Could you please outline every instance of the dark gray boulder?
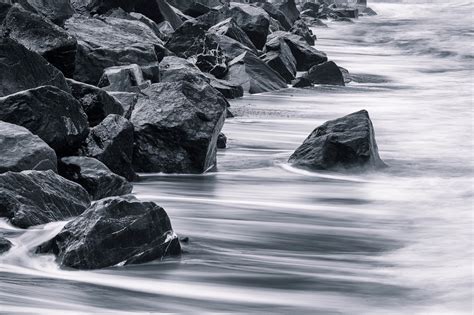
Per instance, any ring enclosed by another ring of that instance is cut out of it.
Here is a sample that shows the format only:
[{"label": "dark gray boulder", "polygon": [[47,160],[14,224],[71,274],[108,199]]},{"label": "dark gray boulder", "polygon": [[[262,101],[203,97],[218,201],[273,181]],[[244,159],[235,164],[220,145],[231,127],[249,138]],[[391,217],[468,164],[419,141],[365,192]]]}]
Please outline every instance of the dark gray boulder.
[{"label": "dark gray boulder", "polygon": [[376,142],[373,126],[367,111],[363,110],[335,120],[329,121],[314,130],[311,134],[297,150],[293,154],[288,161],[295,166],[304,168],[324,170],[365,169],[372,169],[386,166],[380,158]]},{"label": "dark gray boulder", "polygon": [[114,266],[120,264],[138,264],[160,259],[170,256],[179,256],[181,252],[179,240],[172,228],[170,220],[165,210],[152,202],[143,202],[130,195],[128,196],[107,198],[97,202],[81,215],[67,224],[59,234],[49,241],[39,247],[38,252],[43,253],[54,253],[60,266],[77,269],[96,269]]},{"label": "dark gray boulder", "polygon": [[300,13],[296,5],[295,0],[287,0],[282,3],[278,8],[279,10],[283,12],[286,17],[287,17],[291,24],[295,23],[300,17]]},{"label": "dark gray boulder", "polygon": [[130,194],[132,191],[133,187],[125,178],[114,173],[103,163],[93,158],[73,156],[74,157],[64,157],[60,159],[58,164],[59,174],[67,179],[80,184],[89,194],[92,200],[97,200],[109,197]]},{"label": "dark gray boulder", "polygon": [[72,76],[74,71],[76,48],[77,50],[77,40],[71,36],[61,28],[51,22],[44,19],[40,16],[24,9],[19,5],[13,5],[9,11],[4,20],[2,27],[9,37],[13,39],[27,48],[41,55],[53,65],[60,70],[67,76]]},{"label": "dark gray boulder", "polygon": [[291,27],[292,23],[284,13],[275,6],[273,4],[266,2],[264,2],[264,3],[257,4],[263,8],[270,16],[271,17],[277,21],[282,28],[282,30],[289,31]]},{"label": "dark gray boulder", "polygon": [[70,181],[58,175],[49,169],[48,171],[24,171],[20,173],[12,172],[8,172],[0,175],[0,217],[5,217],[9,219],[12,224],[21,228],[27,228],[31,226],[45,224],[51,222],[64,220],[79,215],[90,206],[90,201],[89,194],[80,185]]},{"label": "dark gray boulder", "polygon": [[186,173],[203,173],[213,168],[216,163],[216,144],[219,133],[224,123],[226,110],[228,103],[220,93],[206,83],[195,83],[180,81],[174,82],[154,84],[141,94],[131,117],[135,132],[135,141],[133,163],[136,171],[147,172]]},{"label": "dark gray boulder", "polygon": [[308,25],[303,21],[305,20],[300,19],[295,22],[290,30],[290,32],[297,35],[302,37],[309,45],[314,46],[316,37],[313,33],[309,28]]},{"label": "dark gray boulder", "polygon": [[22,45],[11,39],[7,38],[0,38],[0,97],[21,91],[45,85],[52,85],[66,92],[71,92],[62,73],[38,54],[31,51]]},{"label": "dark gray boulder", "polygon": [[124,110],[122,106],[115,98],[111,96],[104,90],[88,84],[76,81],[71,79],[67,79],[68,84],[72,91],[72,95],[79,101],[88,118],[89,125],[93,127],[97,125],[106,117],[110,114],[124,115]]},{"label": "dark gray boulder", "polygon": [[283,38],[276,37],[267,42],[265,49],[265,54],[262,58],[262,60],[282,77],[286,80],[287,83],[291,83],[295,78],[296,72],[296,60],[293,55],[290,48],[287,44]]},{"label": "dark gray boulder", "polygon": [[332,61],[328,61],[318,65],[313,66],[306,75],[306,78],[315,84],[323,84],[332,85],[345,86],[345,82],[344,77],[339,67]]},{"label": "dark gray boulder", "polygon": [[268,36],[268,41],[272,41],[275,38],[280,38],[284,40],[290,48],[297,62],[297,71],[307,71],[313,66],[327,61],[327,57],[325,53],[318,50],[311,46],[300,36],[295,34],[279,31],[273,33]]},{"label": "dark gray boulder", "polygon": [[105,164],[113,172],[131,181],[135,180],[137,177],[132,168],[133,147],[134,137],[133,124],[122,116],[112,114],[108,116],[98,125],[91,129],[90,133],[81,149],[81,154],[86,156],[95,158]]},{"label": "dark gray boulder", "polygon": [[0,120],[19,125],[26,128],[39,137],[55,150],[58,155],[66,155],[75,151],[87,136],[89,131],[87,116],[83,110],[81,104],[70,94],[65,92],[54,86],[44,86],[37,88],[28,90],[9,95],[4,97],[0,97]]},{"label": "dark gray boulder", "polygon": [[238,25],[232,18],[229,18],[211,27],[207,32],[213,33],[219,35],[224,35],[229,37],[239,42],[245,46],[256,52],[257,50],[253,43],[247,35]]},{"label": "dark gray boulder", "polygon": [[211,78],[210,85],[222,94],[225,98],[229,99],[233,99],[241,97],[244,95],[244,91],[242,86],[235,84],[232,83],[228,81],[215,78]]},{"label": "dark gray boulder", "polygon": [[259,7],[253,6],[246,4],[236,3],[232,2],[230,6],[230,15],[234,20],[248,36],[251,40],[257,49],[263,49],[269,32],[270,21],[270,17],[266,11]]},{"label": "dark gray boulder", "polygon": [[170,0],[169,3],[181,11],[185,14],[193,17],[197,17],[206,13],[210,11],[212,7],[219,6],[222,4],[220,0]]},{"label": "dark gray boulder", "polygon": [[55,23],[59,25],[63,24],[65,20],[72,16],[74,14],[74,10],[71,4],[70,0],[13,0],[13,2],[18,2],[25,8],[33,12],[41,15]]},{"label": "dark gray boulder", "polygon": [[292,84],[294,88],[299,88],[310,87],[313,85],[311,81],[305,77],[299,77],[292,81]]},{"label": "dark gray boulder", "polygon": [[227,146],[227,138],[225,134],[224,133],[220,133],[218,137],[217,144],[217,148],[220,149],[225,149]]},{"label": "dark gray boulder", "polygon": [[148,87],[151,82],[145,80],[144,75],[142,69],[139,65],[135,64],[128,64],[130,65],[118,66],[110,67],[105,69],[98,83],[98,87],[102,88],[107,91],[112,91],[133,92],[138,93],[142,89]]},{"label": "dark gray boulder", "polygon": [[138,95],[137,93],[129,92],[109,92],[109,95],[113,96],[121,105],[123,109],[124,114],[123,115],[126,119],[130,119],[131,115],[132,112],[138,99]]},{"label": "dark gray boulder", "polygon": [[52,170],[57,172],[57,158],[53,149],[37,136],[33,135],[30,131],[23,127],[5,122],[0,121],[0,146],[1,150],[0,159],[0,173],[11,171],[16,172],[20,172],[24,170]]},{"label": "dark gray boulder", "polygon": [[81,82],[96,85],[103,74],[104,69],[115,66],[120,66],[132,64],[145,65],[159,61],[170,52],[164,46],[163,42],[158,37],[147,25],[137,20],[130,20],[110,17],[90,18],[83,16],[76,16],[66,21],[65,27],[69,34],[77,38],[78,42],[74,79]]},{"label": "dark gray boulder", "polygon": [[9,240],[1,236],[0,237],[0,255],[9,251],[13,245]]},{"label": "dark gray boulder", "polygon": [[227,62],[229,62],[240,55],[245,52],[250,52],[256,55],[258,54],[258,51],[252,49],[233,39],[227,36],[208,33],[208,36],[212,37],[214,41],[218,44],[220,48],[223,52],[226,58]]},{"label": "dark gray boulder", "polygon": [[244,91],[248,92],[252,94],[272,91],[288,87],[287,86],[286,81],[276,72],[256,56],[249,52],[245,52],[229,63],[229,71],[225,79],[235,85],[239,85],[243,87]]}]

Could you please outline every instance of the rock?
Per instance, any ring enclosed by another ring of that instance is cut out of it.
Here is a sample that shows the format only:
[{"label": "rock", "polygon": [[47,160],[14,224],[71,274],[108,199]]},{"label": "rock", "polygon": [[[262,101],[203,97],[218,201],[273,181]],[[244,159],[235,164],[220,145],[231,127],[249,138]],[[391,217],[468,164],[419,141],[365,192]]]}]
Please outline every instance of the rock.
[{"label": "rock", "polygon": [[22,228],[27,228],[31,226],[49,223],[49,222],[65,220],[80,214],[91,205],[88,193],[81,186],[62,177],[56,174],[52,170],[46,171],[24,171],[20,173],[8,172],[0,175],[0,217],[7,217],[13,225]]},{"label": "rock", "polygon": [[0,237],[0,255],[5,253],[9,251],[13,245],[9,240],[1,236]]},{"label": "rock", "polygon": [[282,25],[276,20],[273,18],[271,18],[270,21],[270,28],[269,26],[270,33],[272,33],[278,31],[284,31],[284,29]]},{"label": "rock", "polygon": [[367,7],[363,9],[361,13],[363,15],[370,16],[374,16],[378,14],[375,11],[369,7]]},{"label": "rock", "polygon": [[57,160],[55,152],[42,140],[23,127],[0,121],[0,148],[2,148],[2,154],[0,154],[0,173],[11,171],[16,172],[20,172],[24,170],[52,170],[57,173]]},{"label": "rock", "polygon": [[320,4],[319,3],[315,3],[308,2],[304,3],[302,7],[302,11],[308,10],[312,10],[316,12],[318,12],[320,8]]},{"label": "rock", "polygon": [[297,20],[293,25],[293,26],[290,31],[292,33],[301,36],[309,45],[313,46],[315,43],[315,39],[316,37],[303,20]]},{"label": "rock", "polygon": [[216,144],[218,135],[224,123],[226,108],[229,104],[222,95],[208,84],[204,83],[200,84],[180,81],[154,84],[140,95],[131,119],[135,132],[135,141],[133,163],[136,171],[143,172],[188,173],[203,173],[213,168],[216,163]]},{"label": "rock", "polygon": [[92,129],[81,150],[81,153],[86,156],[95,158],[105,164],[111,171],[132,181],[138,178],[132,168],[133,147],[134,135],[133,126],[130,121],[119,115],[109,115],[98,125]]},{"label": "rock", "polygon": [[217,140],[217,148],[220,149],[225,149],[227,146],[227,138],[225,134],[221,133],[220,133]]},{"label": "rock", "polygon": [[290,48],[297,62],[297,71],[307,71],[313,66],[327,61],[327,57],[326,54],[316,49],[308,44],[302,37],[295,34],[284,32],[279,31],[273,33],[268,36],[268,41],[270,42],[276,38],[280,38],[284,39],[287,44]]},{"label": "rock", "polygon": [[246,52],[234,59],[229,65],[229,71],[225,79],[236,85],[241,85],[245,91],[252,94],[266,92],[280,89],[288,87],[285,80],[276,72],[256,56],[250,52]]},{"label": "rock", "polygon": [[66,155],[74,152],[88,135],[89,129],[87,117],[80,103],[71,95],[53,86],[45,86],[28,90],[0,98],[0,120],[19,125],[26,128],[39,137],[55,150],[58,155]]},{"label": "rock", "polygon": [[124,115],[124,110],[121,104],[113,97],[103,90],[94,86],[90,85],[70,79],[67,79],[68,84],[72,91],[72,95],[80,102],[88,118],[89,124],[92,127],[97,125],[110,114]]},{"label": "rock", "polygon": [[252,42],[245,32],[241,29],[233,19],[234,18],[229,18],[215,25],[209,29],[209,32],[219,35],[224,35],[229,37],[239,42],[245,46],[256,52],[257,50]]},{"label": "rock", "polygon": [[173,82],[182,81],[200,84],[205,83],[210,83],[210,79],[203,74],[196,66],[185,59],[179,57],[173,56],[166,56],[160,64],[160,82]]},{"label": "rock", "polygon": [[229,99],[233,99],[241,97],[245,94],[244,93],[242,86],[236,84],[232,84],[232,83],[227,81],[214,78],[211,78],[210,85],[222,94],[225,98]]},{"label": "rock", "polygon": [[235,3],[231,3],[230,8],[230,12],[231,16],[234,20],[248,36],[251,40],[257,49],[263,49],[266,42],[267,36],[269,32],[270,21],[270,17],[267,12],[261,8],[253,6],[246,4]]},{"label": "rock", "polygon": [[131,115],[132,112],[138,99],[138,95],[137,93],[125,92],[109,92],[109,95],[113,96],[121,105],[123,109],[124,114],[123,115],[126,119],[130,119]]},{"label": "rock", "polygon": [[69,0],[14,0],[21,4],[25,8],[33,12],[41,15],[45,17],[58,25],[62,25],[66,19],[70,18],[74,14],[74,10]]},{"label": "rock", "polygon": [[180,255],[181,251],[179,240],[172,228],[170,220],[164,209],[152,202],[142,202],[131,196],[106,198],[97,202],[81,215],[70,222],[51,240],[39,247],[38,251],[42,253],[50,252],[56,254],[59,266],[77,269],[98,269],[123,264],[135,264],[148,262],[170,256]]},{"label": "rock", "polygon": [[284,39],[276,37],[271,40],[267,42],[265,49],[265,55],[261,57],[263,61],[286,80],[287,83],[291,83],[291,81],[295,79],[296,72],[296,60],[293,55],[290,48],[286,43]]},{"label": "rock", "polygon": [[209,12],[212,7],[218,6],[222,5],[221,1],[217,0],[169,0],[169,4],[177,8],[185,14],[193,17],[197,17],[204,14]]},{"label": "rock", "polygon": [[142,70],[143,78],[145,81],[149,81],[151,83],[159,83],[160,78],[159,67],[159,62],[149,64],[140,66],[141,70]]},{"label": "rock", "polygon": [[7,31],[9,37],[13,39],[27,48],[41,55],[53,65],[60,70],[67,76],[72,76],[74,69],[75,57],[77,46],[77,41],[62,29],[51,22],[44,19],[38,15],[25,10],[19,5],[14,5],[10,9],[3,22],[2,28]]},{"label": "rock", "polygon": [[284,13],[272,4],[267,2],[266,2],[259,4],[272,18],[279,22],[279,23],[282,27],[282,30],[289,31],[293,23],[291,23]]},{"label": "rock", "polygon": [[110,67],[134,64],[141,65],[145,65],[159,61],[165,56],[169,54],[168,50],[164,48],[164,44],[148,26],[140,21],[115,18],[111,17],[92,18],[88,18],[84,16],[76,16],[66,21],[65,27],[69,34],[77,38],[78,42],[78,47],[74,77],[75,80],[89,84],[96,85],[101,77],[105,69]]},{"label": "rock", "polygon": [[293,0],[287,0],[277,8],[287,17],[291,24],[295,23],[300,17],[300,13],[296,6],[295,1]]},{"label": "rock", "polygon": [[295,88],[299,88],[310,87],[313,85],[311,81],[304,77],[297,77],[292,83],[293,87]]},{"label": "rock", "polygon": [[125,178],[114,173],[103,163],[93,158],[87,157],[81,157],[75,156],[73,157],[63,157],[59,162],[59,174],[65,178],[81,185],[89,194],[93,200],[97,200],[109,197],[130,194],[132,191],[133,187]]},{"label": "rock", "polygon": [[45,85],[53,85],[66,92],[70,92],[69,88],[63,75],[59,70],[50,64],[41,56],[29,50],[22,45],[11,39],[4,38],[0,38],[0,97],[15,93],[21,91]]},{"label": "rock", "polygon": [[145,80],[141,67],[136,64],[130,64],[128,65],[111,67],[104,69],[104,72],[99,80],[98,87],[102,88],[107,91],[137,92],[140,92],[141,89],[148,87],[150,83]]},{"label": "rock", "polygon": [[294,166],[313,169],[328,170],[334,170],[356,168],[366,169],[384,167],[385,165],[379,156],[372,123],[367,112],[363,110],[338,119],[330,121],[315,129],[299,148],[292,155],[289,160]]},{"label": "rock", "polygon": [[334,9],[333,11],[336,15],[337,16],[341,18],[349,18],[351,19],[358,18],[359,13],[358,10],[359,9],[340,8],[336,8],[338,9]]},{"label": "rock", "polygon": [[332,61],[328,61],[318,65],[313,66],[308,72],[306,78],[315,84],[321,84],[334,85],[345,86],[345,81],[342,73],[338,66]]},{"label": "rock", "polygon": [[258,52],[249,48],[241,43],[227,36],[223,35],[209,34],[218,45],[223,52],[228,62],[232,61],[232,60],[240,55],[245,52],[250,52],[256,55],[258,54]]}]

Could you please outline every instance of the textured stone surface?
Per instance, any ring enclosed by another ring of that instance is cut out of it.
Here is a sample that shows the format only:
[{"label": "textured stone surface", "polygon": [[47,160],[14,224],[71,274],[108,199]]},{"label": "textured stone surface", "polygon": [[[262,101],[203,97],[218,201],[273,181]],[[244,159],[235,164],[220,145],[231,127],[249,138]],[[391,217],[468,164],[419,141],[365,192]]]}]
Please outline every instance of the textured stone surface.
[{"label": "textured stone surface", "polygon": [[293,55],[290,48],[286,43],[284,39],[276,37],[269,41],[268,41],[265,47],[265,54],[262,58],[263,61],[275,71],[283,77],[286,81],[288,83],[295,79],[296,72],[296,60]]},{"label": "textured stone surface", "polygon": [[344,86],[345,82],[343,74],[338,66],[332,61],[327,62],[313,66],[308,72],[306,76],[312,83],[316,84],[320,84],[335,85]]}]

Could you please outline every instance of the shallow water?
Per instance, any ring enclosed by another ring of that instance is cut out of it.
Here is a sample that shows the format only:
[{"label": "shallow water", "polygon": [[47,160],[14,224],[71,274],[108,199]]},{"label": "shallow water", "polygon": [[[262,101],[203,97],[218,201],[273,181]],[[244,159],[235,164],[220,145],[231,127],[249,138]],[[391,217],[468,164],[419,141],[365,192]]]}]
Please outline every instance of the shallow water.
[{"label": "shallow water", "polygon": [[[191,238],[184,246],[185,253],[181,259],[88,272],[65,271],[58,268],[52,256],[33,256],[29,250],[58,232],[65,222],[51,224],[24,232],[0,221],[0,229],[16,244],[11,252],[0,258],[0,312],[4,314],[52,314],[154,312],[205,312],[347,314],[470,314],[472,310],[473,147],[472,136],[472,6],[469,1],[433,2],[426,4],[373,3],[380,16],[362,18],[354,24],[329,23],[329,29],[315,29],[319,39],[316,46],[353,74],[355,81],[346,87],[322,87],[249,96],[232,102],[232,110],[238,117],[227,121],[224,131],[229,139],[229,148],[218,153],[218,172],[197,176],[150,175],[134,187],[139,198],[156,201],[166,209],[178,234]],[[354,175],[309,172],[292,168],[284,161],[314,128],[327,120],[345,115],[361,109],[368,110],[373,121],[381,157],[391,167],[383,171]]]}]

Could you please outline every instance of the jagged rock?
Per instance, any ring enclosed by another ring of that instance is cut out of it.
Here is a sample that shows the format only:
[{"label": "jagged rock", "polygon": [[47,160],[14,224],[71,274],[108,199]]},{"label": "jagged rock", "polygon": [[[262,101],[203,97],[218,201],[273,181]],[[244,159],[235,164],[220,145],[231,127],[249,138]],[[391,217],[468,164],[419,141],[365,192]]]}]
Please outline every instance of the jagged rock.
[{"label": "jagged rock", "polygon": [[35,52],[41,55],[53,65],[60,70],[67,76],[71,76],[74,71],[75,56],[77,47],[77,41],[63,30],[63,29],[35,14],[25,10],[19,5],[13,5],[5,17],[2,27],[8,34],[8,36],[24,46],[30,50]]},{"label": "jagged rock", "polygon": [[221,93],[225,98],[229,99],[233,99],[241,97],[244,95],[243,87],[239,85],[235,84],[232,84],[232,83],[225,80],[215,79],[217,78],[211,78],[210,85]]},{"label": "jagged rock", "polygon": [[333,11],[335,15],[341,18],[348,18],[353,19],[358,18],[359,14],[358,9],[340,8],[336,8],[338,9],[334,9]]},{"label": "jagged rock", "polygon": [[224,133],[220,133],[217,140],[217,148],[220,149],[225,149],[227,146],[227,138],[225,134]]},{"label": "jagged rock", "polygon": [[132,112],[138,99],[138,95],[137,93],[127,92],[109,92],[109,95],[113,96],[121,105],[123,109],[124,114],[123,115],[126,119],[130,119],[131,115]]},{"label": "jagged rock", "polygon": [[23,127],[5,122],[0,121],[0,147],[2,150],[0,156],[0,174],[8,171],[19,172],[26,170],[52,170],[57,172],[57,158],[54,150],[50,147],[42,140]]},{"label": "jagged rock", "polygon": [[140,67],[142,71],[143,78],[145,81],[149,81],[151,83],[159,83],[160,78],[159,67],[159,62],[149,64],[140,66]]},{"label": "jagged rock", "polygon": [[90,206],[89,194],[81,186],[62,177],[50,170],[46,171],[24,171],[20,173],[8,172],[0,175],[0,217],[5,217],[9,219],[12,224],[21,228],[27,228],[31,226],[49,223],[55,221],[61,221],[80,214]]},{"label": "jagged rock", "polygon": [[20,92],[0,98],[0,120],[19,125],[26,128],[46,142],[50,146],[60,155],[64,155],[74,152],[88,135],[89,129],[87,117],[80,103],[71,95],[53,86],[45,86]]},{"label": "jagged rock", "polygon": [[297,20],[293,25],[293,26],[290,31],[292,33],[300,36],[311,46],[315,44],[315,39],[316,37],[303,20]]},{"label": "jagged rock", "polygon": [[89,124],[92,127],[98,124],[106,117],[110,114],[124,115],[124,110],[121,104],[113,97],[103,90],[94,86],[90,85],[70,79],[67,79],[68,84],[72,91],[72,95],[80,102],[88,118]]},{"label": "jagged rock", "polygon": [[206,13],[209,12],[212,7],[219,6],[222,4],[220,0],[170,0],[169,3],[183,12],[183,13],[192,17],[197,17]]},{"label": "jagged rock", "polygon": [[117,115],[109,115],[98,125],[92,129],[81,150],[81,153],[86,156],[95,158],[105,164],[111,170],[115,173],[131,181],[135,180],[137,177],[132,168],[133,146],[134,137],[133,126],[128,120],[121,116]]},{"label": "jagged rock", "polygon": [[74,79],[81,82],[96,85],[103,74],[104,69],[116,66],[122,66],[132,64],[145,65],[159,61],[171,52],[164,48],[164,44],[146,24],[136,20],[129,20],[110,17],[92,18],[88,18],[84,16],[76,16],[66,21],[65,27],[69,34],[77,38],[78,42]]},{"label": "jagged rock", "polygon": [[228,62],[232,61],[232,60],[240,55],[245,52],[250,52],[256,55],[258,54],[258,52],[249,48],[241,43],[225,35],[209,34],[218,45],[223,52]]},{"label": "jagged rock", "polygon": [[276,7],[272,4],[267,2],[263,2],[265,3],[259,4],[270,16],[271,17],[277,21],[278,21],[282,28],[282,30],[289,31],[291,27],[292,23],[290,21],[283,12]]},{"label": "jagged rock", "polygon": [[14,0],[14,2],[18,2],[26,9],[43,16],[55,23],[59,25],[62,25],[66,19],[70,18],[74,14],[74,10],[69,0]]},{"label": "jagged rock", "polygon": [[149,86],[150,82],[147,82],[144,77],[143,72],[140,66],[136,64],[130,64],[128,65],[111,67],[104,69],[104,72],[99,80],[98,87],[102,88],[107,91],[135,92],[140,92],[140,90]]},{"label": "jagged rock", "polygon": [[283,38],[290,48],[297,62],[297,71],[307,71],[313,66],[327,61],[327,57],[326,54],[316,49],[308,44],[302,37],[295,34],[284,32],[279,31],[273,33],[268,36],[268,41],[274,40],[274,38]]},{"label": "jagged rock", "polygon": [[299,148],[290,157],[289,162],[298,167],[325,170],[357,168],[365,169],[383,167],[385,166],[384,162],[380,159],[374,133],[373,125],[366,110],[363,110],[358,112],[330,121],[315,129]]},{"label": "jagged rock", "polygon": [[13,245],[9,240],[1,236],[0,237],[0,255],[9,251]]},{"label": "jagged rock", "polygon": [[142,92],[131,117],[135,132],[135,141],[133,163],[136,171],[149,172],[182,173],[203,173],[214,167],[216,162],[216,144],[218,135],[224,123],[226,108],[229,104],[220,93],[206,83],[202,84],[180,81],[174,82],[154,84]]},{"label": "jagged rock", "polygon": [[292,83],[293,87],[295,88],[299,88],[310,87],[313,85],[311,81],[304,77],[297,77]]},{"label": "jagged rock", "polygon": [[286,17],[287,17],[291,24],[296,23],[294,22],[300,18],[300,13],[296,6],[295,1],[293,0],[287,0],[277,8],[283,12]]},{"label": "jagged rock", "polygon": [[267,36],[269,32],[270,18],[267,12],[261,8],[253,6],[246,4],[235,3],[231,3],[230,8],[230,15],[241,28],[246,33],[253,43],[257,49],[263,49],[266,42]]},{"label": "jagged rock", "polygon": [[272,33],[278,31],[284,31],[284,29],[282,25],[276,20],[273,18],[271,18],[270,21],[270,27],[269,25],[270,33]]},{"label": "jagged rock", "polygon": [[344,76],[338,66],[332,61],[327,62],[313,66],[306,75],[306,78],[315,84],[320,84],[335,85],[344,86],[345,84]]},{"label": "jagged rock", "polygon": [[70,92],[69,88],[63,75],[59,70],[50,64],[41,56],[29,50],[22,45],[11,39],[5,38],[0,38],[0,97],[21,91],[45,85],[53,85],[66,92]]},{"label": "jagged rock", "polygon": [[93,200],[97,200],[109,197],[130,194],[132,191],[133,187],[125,178],[114,173],[103,163],[93,158],[73,156],[74,157],[64,157],[60,159],[58,167],[60,175],[67,179],[80,184],[89,194]]},{"label": "jagged rock", "polygon": [[271,40],[267,42],[265,49],[265,54],[262,58],[263,61],[286,80],[287,83],[291,83],[291,81],[295,79],[296,72],[296,60],[293,55],[290,48],[286,43],[284,39],[276,37]]},{"label": "jagged rock", "polygon": [[257,51],[257,50],[252,42],[245,32],[241,29],[233,19],[234,18],[229,18],[215,25],[208,30],[208,32],[213,33],[219,35],[224,35],[236,40],[253,51]]},{"label": "jagged rock", "polygon": [[112,197],[98,201],[81,215],[67,224],[58,235],[38,248],[39,253],[54,253],[60,266],[78,269],[96,269],[114,266],[118,264],[137,264],[165,258],[163,257],[180,255],[181,251],[179,240],[172,228],[170,220],[165,210],[152,202],[143,202],[130,195],[119,197]]},{"label": "jagged rock", "polygon": [[285,80],[276,72],[256,56],[249,52],[245,52],[229,63],[229,71],[225,79],[235,85],[239,85],[243,87],[244,91],[248,92],[252,94],[266,92],[280,89],[288,87]]}]

